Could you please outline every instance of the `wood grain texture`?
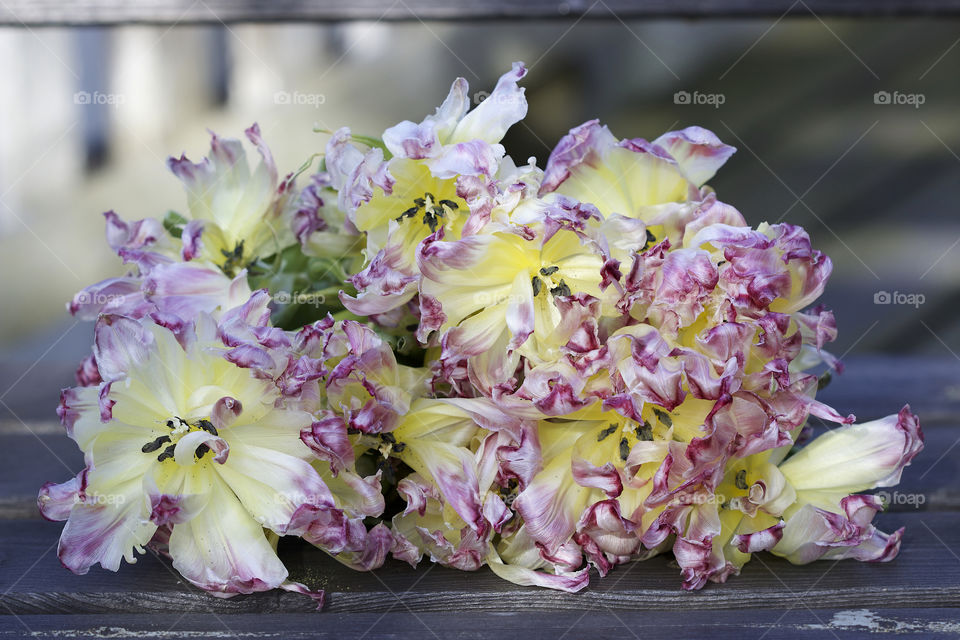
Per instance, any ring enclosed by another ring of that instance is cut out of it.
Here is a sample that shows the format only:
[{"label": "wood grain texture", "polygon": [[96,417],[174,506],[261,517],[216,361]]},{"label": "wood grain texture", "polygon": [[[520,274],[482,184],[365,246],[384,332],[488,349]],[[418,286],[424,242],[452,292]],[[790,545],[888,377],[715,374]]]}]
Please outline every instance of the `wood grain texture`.
[{"label": "wood grain texture", "polygon": [[673,611],[620,611],[615,614],[602,608],[549,613],[523,612],[475,612],[463,609],[444,613],[395,611],[351,614],[222,615],[192,614],[176,617],[155,614],[102,616],[33,616],[0,618],[0,638],[18,638],[28,633],[37,638],[84,638],[97,637],[169,640],[184,638],[261,638],[357,640],[388,637],[395,640],[463,640],[492,637],[537,640],[633,638],[635,633],[646,640],[676,640],[680,638],[730,638],[755,640],[766,633],[768,638],[874,638],[878,635],[911,633],[936,638],[955,637],[960,630],[960,609],[858,608],[824,609],[814,605],[809,609],[799,602],[795,608],[755,610],[746,615],[741,611],[685,611],[681,616]]},{"label": "wood grain texture", "polygon": [[[507,635],[528,638],[629,638],[628,630],[644,629],[643,638],[712,637],[873,637],[878,634],[911,633],[928,637],[956,637],[960,632],[960,528],[955,525],[960,496],[960,364],[954,359],[863,357],[849,359],[846,371],[820,397],[863,420],[891,413],[908,400],[923,421],[928,445],[904,474],[890,510],[877,518],[884,531],[907,526],[901,555],[892,563],[820,562],[800,567],[761,553],[725,585],[712,585],[694,594],[680,590],[679,569],[666,557],[620,567],[578,595],[511,585],[485,569],[469,574],[424,563],[417,571],[396,561],[373,573],[355,573],[300,540],[282,540],[280,554],[294,579],[327,591],[327,614],[318,616],[310,599],[282,591],[222,600],[207,595],[181,580],[168,562],[149,554],[115,574],[96,568],[79,577],[61,567],[55,553],[62,524],[41,521],[35,509],[36,489],[46,480],[63,481],[82,466],[82,458],[45,406],[43,411],[10,393],[7,401],[34,418],[21,421],[16,414],[0,420],[0,572],[0,640],[7,637],[110,638],[248,637],[255,638],[475,638]],[[27,401],[44,395],[43,378],[65,377],[68,367],[36,368],[24,390]]]},{"label": "wood grain texture", "polygon": [[76,384],[74,374],[78,363],[24,362],[18,363],[0,362],[0,421],[7,423],[19,423],[40,420],[56,420],[56,410],[59,400],[60,389]]},{"label": "wood grain texture", "polygon": [[[308,544],[292,540],[281,545],[280,556],[291,570],[291,578],[326,590],[328,612],[441,612],[454,610],[487,611],[570,611],[601,608],[615,611],[777,609],[798,605],[798,599],[827,608],[960,607],[960,563],[951,549],[960,548],[960,528],[955,526],[955,515],[946,513],[898,513],[879,516],[879,525],[886,530],[908,527],[900,557],[891,563],[821,562],[799,567],[765,554],[759,555],[724,586],[711,585],[699,592],[681,591],[679,570],[664,556],[618,568],[577,595],[519,586],[504,582],[485,569],[470,574],[427,564],[416,570],[393,561],[374,573],[359,573],[346,568]],[[115,574],[95,568],[85,576],[75,576],[60,566],[55,554],[60,525],[38,521],[0,521],[0,594],[1,609],[18,615],[160,613],[214,613],[219,614],[309,612],[313,602],[296,594],[273,592],[224,600],[213,598],[182,582],[167,563],[148,554]]]},{"label": "wood grain texture", "polygon": [[0,5],[0,24],[23,26],[143,23],[166,24],[241,22],[372,20],[533,19],[565,18],[626,19],[655,17],[750,16],[780,16],[786,14],[800,16],[924,15],[960,15],[960,0],[806,0],[802,3],[791,0],[388,0],[277,0],[272,2],[260,0],[144,0],[133,2],[122,0],[8,0]]},{"label": "wood grain texture", "polygon": [[844,373],[833,375],[831,383],[816,397],[844,414],[854,413],[860,422],[895,413],[905,404],[909,403],[924,425],[931,425],[939,422],[960,423],[960,359],[952,357],[888,356],[857,356],[844,359]]}]

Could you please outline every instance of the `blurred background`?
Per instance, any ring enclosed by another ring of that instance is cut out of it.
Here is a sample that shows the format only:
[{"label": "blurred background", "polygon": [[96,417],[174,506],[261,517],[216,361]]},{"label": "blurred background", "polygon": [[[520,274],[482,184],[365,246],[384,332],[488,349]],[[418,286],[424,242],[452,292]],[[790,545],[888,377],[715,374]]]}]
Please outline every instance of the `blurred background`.
[{"label": "blurred background", "polygon": [[507,151],[520,161],[534,155],[542,167],[553,145],[571,127],[597,116],[619,137],[653,138],[668,130],[699,123],[740,150],[711,182],[721,200],[735,205],[751,224],[785,221],[805,226],[817,247],[834,259],[834,274],[822,301],[837,312],[840,337],[833,350],[838,356],[883,352],[949,356],[960,349],[960,225],[956,195],[960,166],[960,88],[957,81],[960,34],[957,22],[931,19],[825,19],[811,16],[778,19],[498,22],[435,22],[0,29],[0,122],[0,289],[0,411],[44,402],[52,419],[57,387],[70,384],[74,366],[89,350],[93,327],[70,319],[63,306],[79,288],[124,270],[104,241],[102,212],[113,208],[128,221],[185,208],[180,184],[165,168],[165,157],[183,152],[197,161],[208,148],[207,129],[235,137],[257,120],[282,172],[293,170],[327,141],[312,129],[350,126],[355,132],[377,135],[400,119],[420,120],[440,103],[455,76],[465,76],[474,92],[488,91],[513,60],[526,61],[529,116],[507,134]]}]

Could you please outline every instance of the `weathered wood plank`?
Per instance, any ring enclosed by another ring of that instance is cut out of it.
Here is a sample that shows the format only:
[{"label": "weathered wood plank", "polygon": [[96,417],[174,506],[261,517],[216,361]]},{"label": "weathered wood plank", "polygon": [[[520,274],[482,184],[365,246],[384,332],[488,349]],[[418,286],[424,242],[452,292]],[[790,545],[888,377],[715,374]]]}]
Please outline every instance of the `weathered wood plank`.
[{"label": "weathered wood plank", "polygon": [[[565,610],[719,610],[790,608],[802,593],[804,602],[830,608],[960,607],[960,561],[951,550],[960,547],[960,530],[952,513],[900,513],[880,515],[879,524],[887,530],[906,525],[908,529],[900,557],[891,563],[821,562],[799,567],[767,555],[760,555],[726,584],[691,593],[679,589],[679,572],[665,556],[620,568],[579,594],[565,594],[543,589],[519,587],[503,581],[485,569],[471,574],[429,565],[416,569],[393,561],[373,574],[353,572],[306,544],[294,540],[281,545],[281,556],[290,569],[292,578],[327,590],[328,612],[381,612],[391,609],[411,612]],[[301,595],[270,593],[222,600],[208,596],[181,582],[167,564],[148,554],[116,574],[97,569],[78,577],[59,566],[56,556],[57,525],[36,521],[0,521],[0,610],[19,615],[153,613],[254,613],[309,612],[313,604]]]},{"label": "weathered wood plank", "polygon": [[74,374],[78,363],[59,363],[43,362],[35,364],[23,363],[0,362],[0,420],[16,422],[38,420],[56,420],[56,408],[58,404],[60,389],[76,384]]},{"label": "weathered wood plank", "polygon": [[584,637],[622,640],[636,635],[647,640],[687,638],[756,638],[768,632],[769,637],[812,638],[818,637],[863,638],[884,634],[922,634],[926,637],[955,637],[960,631],[960,609],[904,609],[878,610],[870,608],[824,609],[799,600],[794,608],[742,611],[685,611],[681,617],[672,611],[621,611],[614,614],[604,608],[544,613],[518,612],[481,613],[459,608],[446,613],[391,611],[381,613],[254,615],[162,614],[95,616],[25,616],[18,620],[10,616],[0,617],[0,638],[19,637],[28,632],[35,638],[80,638],[99,637],[140,639],[147,637],[160,640],[184,638],[310,638],[343,640],[387,637],[397,640],[423,640],[430,637],[457,640],[497,637],[523,638],[527,640],[553,640]]},{"label": "weathered wood plank", "polygon": [[780,16],[786,14],[800,16],[921,15],[960,14],[960,0],[807,0],[803,2],[784,0],[606,0],[599,2],[588,0],[355,0],[348,3],[335,0],[278,0],[271,2],[252,0],[209,0],[198,2],[187,0],[150,0],[133,3],[120,0],[7,0],[0,10],[0,24],[20,26],[107,24],[133,23],[176,24],[236,22],[374,20],[531,19],[584,17],[598,19],[625,19],[655,17],[748,16]]},{"label": "weathered wood plank", "polygon": [[905,404],[909,403],[914,412],[920,416],[922,425],[930,425],[939,421],[956,422],[960,414],[960,359],[949,356],[941,357],[917,356],[893,356],[873,355],[844,358],[844,374],[833,375],[832,381],[817,397],[844,414],[854,413],[860,422],[895,413]]}]

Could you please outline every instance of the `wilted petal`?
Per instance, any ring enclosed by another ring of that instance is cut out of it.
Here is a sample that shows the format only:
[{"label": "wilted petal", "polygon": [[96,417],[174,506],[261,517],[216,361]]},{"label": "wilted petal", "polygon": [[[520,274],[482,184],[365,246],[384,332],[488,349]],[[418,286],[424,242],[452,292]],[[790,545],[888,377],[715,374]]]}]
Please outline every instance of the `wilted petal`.
[{"label": "wilted petal", "polygon": [[544,194],[554,191],[569,177],[572,170],[583,164],[594,167],[601,162],[603,154],[616,144],[616,139],[605,125],[601,126],[598,120],[591,120],[573,129],[561,139],[550,155],[546,167],[540,193]]},{"label": "wilted petal", "polygon": [[141,317],[154,308],[145,298],[141,290],[142,282],[140,277],[129,276],[108,279],[87,287],[76,294],[67,307],[69,313],[82,320],[94,320],[102,313],[110,313],[136,317]]},{"label": "wilted petal", "polygon": [[325,162],[331,181],[331,185],[338,194],[338,205],[341,210],[351,214],[362,204],[369,201],[374,196],[374,188],[379,187],[389,194],[393,185],[393,180],[388,171],[382,149],[373,148],[363,152],[352,143],[349,129],[344,127],[334,132],[326,147]]},{"label": "wilted petal", "polygon": [[250,593],[268,590],[279,586],[287,579],[287,571],[266,538],[261,525],[250,517],[239,501],[221,481],[215,480],[218,484],[217,497],[209,502],[206,508],[189,521],[174,526],[169,545],[174,567],[191,583],[215,595],[226,597],[240,593]]},{"label": "wilted petal", "polygon": [[809,502],[826,509],[835,509],[841,497],[876,487],[891,486],[898,483],[903,470],[923,447],[923,436],[918,419],[906,405],[899,413],[875,421],[838,427],[822,434],[780,465],[780,470],[797,492],[801,502]]},{"label": "wilted petal", "polygon": [[796,564],[804,564],[820,558],[835,559],[853,558],[864,561],[889,561],[897,555],[903,528],[890,535],[877,531],[870,522],[882,505],[877,497],[853,495],[842,500],[838,513],[817,508],[811,504],[805,504],[788,517],[782,531],[782,540],[770,551]]},{"label": "wilted petal", "polygon": [[123,558],[130,563],[136,563],[136,553],[143,553],[143,547],[151,538],[158,527],[144,517],[146,506],[139,481],[135,479],[112,487],[110,493],[83,493],[81,499],[74,504],[60,538],[58,556],[65,567],[78,574],[85,574],[94,563],[112,571],[117,571]]},{"label": "wilted petal", "polygon": [[202,312],[210,313],[218,309],[224,311],[242,305],[250,299],[251,293],[245,272],[232,279],[225,275],[220,269],[195,262],[161,265],[153,269],[148,277],[144,280],[143,289],[145,297],[156,306],[158,310],[188,320]]},{"label": "wilted petal", "polygon": [[753,533],[734,535],[732,542],[742,553],[752,553],[770,550],[782,539],[784,523],[781,522],[771,527]]},{"label": "wilted petal", "polygon": [[67,520],[73,507],[80,499],[79,495],[81,488],[81,475],[60,484],[49,482],[45,483],[40,489],[37,501],[38,509],[44,518],[51,521],[60,521]]},{"label": "wilted petal", "polygon": [[152,334],[146,331],[140,322],[123,316],[111,315],[100,316],[95,328],[95,336],[94,353],[102,379],[106,382],[116,381],[126,376],[130,369],[146,361],[153,338]]},{"label": "wilted petal", "polygon": [[493,144],[499,142],[511,126],[525,117],[527,113],[527,104],[523,89],[516,83],[526,75],[527,71],[522,62],[514,62],[511,70],[500,77],[493,91],[475,108],[460,120],[449,137],[449,142],[458,142],[474,140],[480,140]]},{"label": "wilted petal", "polygon": [[319,458],[330,463],[332,472],[336,473],[353,465],[354,459],[354,450],[347,433],[347,428],[341,417],[332,415],[323,419],[313,422],[311,426],[302,430],[300,438]]},{"label": "wilted petal", "polygon": [[572,593],[580,591],[589,584],[589,568],[585,568],[575,572],[562,574],[553,574],[512,564],[506,564],[494,553],[487,557],[486,561],[491,570],[499,577],[512,583],[524,586],[539,586]]},{"label": "wilted petal", "polygon": [[735,148],[724,144],[710,131],[697,126],[691,126],[679,131],[669,132],[654,140],[654,144],[661,146],[677,161],[681,169],[694,184],[700,186],[707,182],[736,150]]},{"label": "wilted petal", "polygon": [[427,161],[433,175],[441,179],[451,179],[459,176],[494,175],[505,152],[503,146],[498,144],[490,144],[481,140],[472,140],[468,141],[444,146],[440,154]]},{"label": "wilted petal", "polygon": [[113,250],[118,252],[122,250],[131,251],[140,250],[155,246],[159,248],[169,244],[169,235],[160,221],[154,218],[148,218],[130,223],[123,221],[113,210],[103,213],[106,220],[106,236],[108,244]]}]

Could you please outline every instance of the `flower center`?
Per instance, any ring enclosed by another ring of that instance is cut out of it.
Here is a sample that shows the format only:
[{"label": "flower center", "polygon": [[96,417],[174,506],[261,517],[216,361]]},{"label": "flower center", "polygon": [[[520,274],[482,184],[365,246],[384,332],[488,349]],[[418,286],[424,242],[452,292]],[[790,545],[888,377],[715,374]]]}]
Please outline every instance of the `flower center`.
[{"label": "flower center", "polygon": [[[157,457],[158,461],[163,462],[174,457],[176,445],[180,438],[188,433],[196,431],[205,431],[215,436],[219,435],[215,426],[207,419],[200,419],[191,423],[178,416],[166,420],[166,425],[171,431],[169,435],[164,435],[146,443],[140,450],[145,453],[153,453],[164,447]],[[205,444],[200,444],[195,451],[195,456],[199,460],[211,449]]]},{"label": "flower center", "polygon": [[230,277],[235,277],[237,270],[243,266],[244,252],[244,240],[240,240],[231,251],[224,249],[219,250],[225,259],[225,261],[221,267],[224,273]]},{"label": "flower center", "polygon": [[460,208],[454,200],[442,199],[438,200],[431,192],[425,192],[424,197],[414,199],[414,205],[402,213],[396,220],[399,224],[406,218],[414,218],[422,211],[422,222],[430,228],[431,233],[435,232],[437,228],[441,223],[441,219],[446,218]]},{"label": "flower center", "polygon": [[544,267],[539,270],[539,274],[532,277],[531,281],[534,297],[538,297],[542,290],[547,289],[552,296],[568,296],[572,293],[570,288],[559,274],[559,266],[555,266]]}]

